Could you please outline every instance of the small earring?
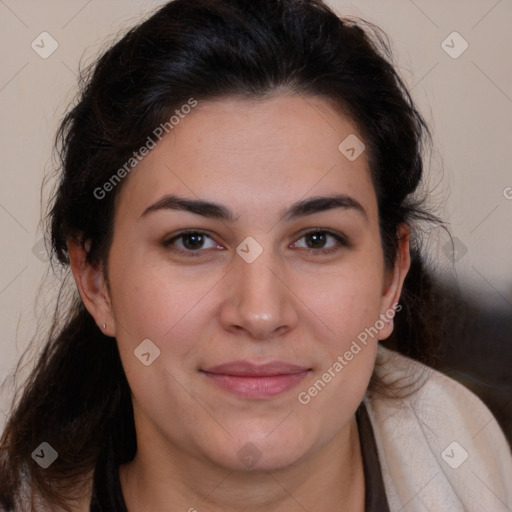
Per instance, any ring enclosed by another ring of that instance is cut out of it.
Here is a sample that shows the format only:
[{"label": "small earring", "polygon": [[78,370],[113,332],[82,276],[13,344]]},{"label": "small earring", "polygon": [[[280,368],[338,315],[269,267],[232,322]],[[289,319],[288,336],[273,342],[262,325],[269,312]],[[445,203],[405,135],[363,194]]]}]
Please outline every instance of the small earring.
[{"label": "small earring", "polygon": [[102,326],[103,330],[107,329],[106,328],[106,326],[105,322]]}]

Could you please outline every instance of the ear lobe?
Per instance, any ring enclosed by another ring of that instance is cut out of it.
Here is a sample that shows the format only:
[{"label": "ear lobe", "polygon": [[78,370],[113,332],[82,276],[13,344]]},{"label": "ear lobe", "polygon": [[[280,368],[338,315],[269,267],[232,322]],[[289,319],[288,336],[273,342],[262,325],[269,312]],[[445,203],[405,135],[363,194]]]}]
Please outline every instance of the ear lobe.
[{"label": "ear lobe", "polygon": [[[90,248],[90,240],[86,241],[84,247],[75,241],[68,240],[67,244],[72,272],[80,295],[85,306],[94,319],[99,328],[107,335],[114,336],[113,330],[114,326],[111,304],[105,280],[102,266],[93,266],[87,260],[87,252]],[[102,324],[106,324],[107,328],[102,328]]]},{"label": "ear lobe", "polygon": [[381,319],[383,319],[384,326],[379,333],[379,340],[383,340],[389,337],[392,333],[394,324],[393,319],[402,290],[404,281],[410,266],[410,253],[409,249],[410,239],[410,227],[406,224],[402,224],[397,228],[398,246],[394,269],[386,271],[385,282],[382,299],[381,314]]}]

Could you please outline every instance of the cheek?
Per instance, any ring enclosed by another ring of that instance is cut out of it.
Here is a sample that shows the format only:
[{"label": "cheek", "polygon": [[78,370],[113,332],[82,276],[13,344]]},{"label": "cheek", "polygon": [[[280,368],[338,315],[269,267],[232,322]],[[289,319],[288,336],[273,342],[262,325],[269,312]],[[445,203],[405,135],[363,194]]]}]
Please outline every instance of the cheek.
[{"label": "cheek", "polygon": [[[116,337],[123,366],[131,387],[134,394],[150,402],[163,393],[170,396],[181,396],[180,390],[172,376],[178,378],[180,382],[196,372],[199,345],[201,340],[209,340],[217,338],[215,330],[218,324],[214,321],[222,278],[213,271],[204,275],[199,279],[192,279],[183,275],[183,271],[172,270],[169,266],[141,265],[134,265],[132,270],[121,266],[112,273],[112,300],[116,326]],[[150,360],[154,357],[152,351],[159,356],[147,366],[135,356],[149,352],[138,348],[149,344],[146,340],[152,340]]]},{"label": "cheek", "polygon": [[189,316],[194,313],[203,300],[213,293],[218,276],[212,274],[204,275],[199,279],[191,279],[186,277],[180,269],[173,269],[169,266],[140,264],[135,263],[128,268],[121,265],[114,270],[112,278],[112,289],[116,291],[112,295],[113,308],[116,320],[121,324],[121,337],[124,333],[132,338],[153,337],[157,340],[164,340],[168,335],[182,324],[188,325],[189,330],[194,323],[188,321]]},{"label": "cheek", "polygon": [[[116,326],[116,336],[123,367],[135,399],[155,417],[170,413],[162,410],[161,397],[166,396],[169,400],[181,403],[186,397],[178,383],[182,381],[182,374],[192,369],[194,348],[200,331],[205,331],[201,321],[207,314],[205,310],[208,302],[203,300],[212,286],[210,282],[196,282],[194,287],[186,280],[166,276],[162,270],[142,265],[137,267],[137,272],[114,272],[112,276],[112,289],[116,291],[112,296],[112,300]],[[162,416],[162,421],[170,419]]]},{"label": "cheek", "polygon": [[[306,389],[301,389],[305,394],[300,403],[311,402],[311,409],[320,414],[342,403],[349,410],[355,409],[363,397],[373,370],[379,336],[379,319],[381,304],[381,267],[375,262],[361,260],[360,264],[354,265],[324,281],[320,288],[322,292],[308,295],[308,305],[315,314],[311,317],[316,333],[323,332],[325,336],[316,336],[318,351],[322,353],[316,373],[316,380]],[[344,412],[338,411],[342,417]]]},{"label": "cheek", "polygon": [[305,302],[325,326],[330,334],[329,339],[333,340],[335,347],[341,349],[349,340],[354,339],[367,328],[375,324],[379,317],[382,297],[381,291],[382,281],[381,268],[374,263],[347,266],[335,274],[325,276],[321,281],[317,281],[316,286],[306,297]]},{"label": "cheek", "polygon": [[313,380],[302,386],[297,395],[297,402],[313,416],[320,418],[330,425],[333,434],[337,426],[346,422],[356,410],[363,398],[373,371],[378,343],[378,330],[375,325],[379,319],[381,300],[379,267],[366,266],[360,272],[355,265],[352,270],[331,280],[329,286],[324,287],[325,293],[319,294],[311,294],[308,299],[311,309],[315,311],[313,332],[326,332],[325,336],[316,336],[317,353],[321,353]]}]

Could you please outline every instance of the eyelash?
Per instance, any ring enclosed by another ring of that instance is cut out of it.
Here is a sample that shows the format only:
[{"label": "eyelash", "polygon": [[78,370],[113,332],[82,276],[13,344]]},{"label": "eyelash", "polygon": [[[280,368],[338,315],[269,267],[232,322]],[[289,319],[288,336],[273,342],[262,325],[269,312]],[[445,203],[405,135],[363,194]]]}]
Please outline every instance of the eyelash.
[{"label": "eyelash", "polygon": [[[315,256],[331,254],[338,251],[342,247],[349,247],[350,245],[344,236],[336,232],[327,229],[315,228],[301,234],[301,235],[294,244],[308,235],[317,234],[323,234],[330,236],[336,240],[336,246],[325,249],[302,248],[310,254]],[[186,230],[181,232],[169,239],[162,242],[163,248],[168,248],[178,240],[184,238],[188,235],[201,235],[213,239],[207,232],[196,229],[194,230]],[[200,249],[194,250],[185,250],[177,248],[173,248],[172,251],[179,255],[182,255],[188,257],[197,257],[202,256],[205,250]]]}]

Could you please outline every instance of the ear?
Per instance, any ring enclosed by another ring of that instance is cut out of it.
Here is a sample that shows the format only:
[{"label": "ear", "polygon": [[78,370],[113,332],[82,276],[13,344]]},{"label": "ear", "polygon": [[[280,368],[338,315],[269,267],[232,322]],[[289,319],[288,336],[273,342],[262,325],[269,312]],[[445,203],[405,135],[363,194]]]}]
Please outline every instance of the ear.
[{"label": "ear", "polygon": [[380,318],[384,326],[379,332],[378,340],[383,340],[389,337],[393,330],[394,324],[393,320],[395,312],[400,310],[400,306],[397,308],[405,278],[410,267],[410,227],[406,224],[400,224],[397,230],[398,248],[394,268],[385,270],[383,292],[381,306],[381,314]]},{"label": "ear", "polygon": [[[115,327],[110,298],[105,280],[102,266],[92,266],[87,260],[86,256],[90,246],[89,240],[85,244],[85,249],[81,244],[74,241],[68,240],[67,244],[71,267],[75,281],[83,302],[88,311],[92,315],[101,331],[108,336],[115,336]],[[103,327],[104,323],[106,326],[105,330]]]}]

